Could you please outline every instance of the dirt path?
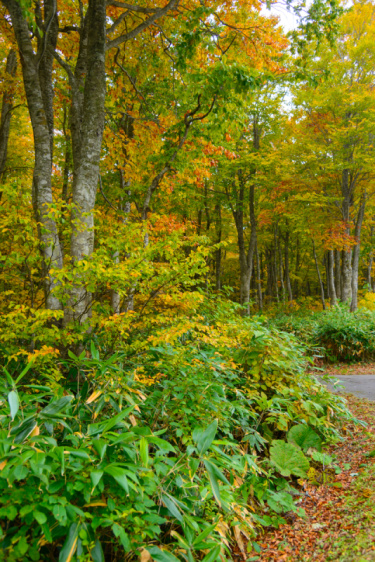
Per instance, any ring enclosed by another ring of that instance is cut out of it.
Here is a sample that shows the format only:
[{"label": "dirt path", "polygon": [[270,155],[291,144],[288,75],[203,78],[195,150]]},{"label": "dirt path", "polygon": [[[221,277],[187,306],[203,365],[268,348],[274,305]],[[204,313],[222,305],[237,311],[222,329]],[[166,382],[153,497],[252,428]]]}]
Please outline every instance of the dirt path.
[{"label": "dirt path", "polygon": [[375,404],[349,395],[347,396],[351,410],[356,417],[366,422],[368,426],[351,425],[346,428],[346,439],[330,449],[330,454],[336,455],[336,464],[340,466],[341,474],[333,474],[328,484],[315,485],[307,480],[304,484],[304,495],[299,505],[304,508],[306,515],[305,519],[299,518],[275,530],[265,530],[264,535],[256,540],[263,551],[259,553],[252,552],[247,560],[265,562],[324,562],[329,561],[352,562],[375,561],[375,457],[369,454],[375,449]]}]

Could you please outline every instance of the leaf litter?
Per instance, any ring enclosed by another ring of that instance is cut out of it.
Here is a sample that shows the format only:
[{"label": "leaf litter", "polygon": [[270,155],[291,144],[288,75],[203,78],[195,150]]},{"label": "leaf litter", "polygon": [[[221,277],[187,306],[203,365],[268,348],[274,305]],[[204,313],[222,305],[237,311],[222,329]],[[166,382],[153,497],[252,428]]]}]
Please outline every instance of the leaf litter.
[{"label": "leaf litter", "polygon": [[325,483],[311,482],[307,480],[299,481],[303,495],[298,505],[305,510],[305,518],[297,517],[295,513],[284,514],[284,519],[288,522],[277,529],[267,527],[256,541],[262,551],[251,550],[247,556],[234,553],[233,559],[264,562],[301,561],[325,562],[329,560],[348,562],[375,560],[375,403],[346,394],[350,409],[355,417],[365,422],[366,426],[348,424],[344,429],[344,439],[328,449],[328,453],[335,456],[335,464],[340,469]]}]

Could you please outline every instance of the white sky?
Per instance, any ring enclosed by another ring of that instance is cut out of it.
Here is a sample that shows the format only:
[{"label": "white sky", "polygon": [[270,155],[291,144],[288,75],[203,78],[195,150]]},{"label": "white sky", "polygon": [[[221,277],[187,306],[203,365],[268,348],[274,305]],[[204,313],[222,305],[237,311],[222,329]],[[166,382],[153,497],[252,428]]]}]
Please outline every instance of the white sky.
[{"label": "white sky", "polygon": [[277,15],[280,19],[280,23],[283,27],[286,32],[287,32],[297,27],[298,19],[295,14],[287,10],[285,4],[281,2],[278,2],[272,5],[271,10],[269,10],[265,7],[263,7],[262,12],[265,14],[270,14]]}]

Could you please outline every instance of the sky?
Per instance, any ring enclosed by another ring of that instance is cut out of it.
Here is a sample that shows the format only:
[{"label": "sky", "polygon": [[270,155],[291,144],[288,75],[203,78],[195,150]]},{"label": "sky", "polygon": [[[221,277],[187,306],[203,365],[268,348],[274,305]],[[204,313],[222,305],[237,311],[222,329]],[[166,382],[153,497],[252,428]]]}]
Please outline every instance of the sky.
[{"label": "sky", "polygon": [[298,19],[295,14],[287,10],[285,3],[278,2],[278,3],[272,5],[271,10],[267,10],[266,8],[262,8],[265,13],[271,13],[275,15],[279,16],[281,25],[283,26],[285,31],[287,32],[297,27],[298,23]]}]

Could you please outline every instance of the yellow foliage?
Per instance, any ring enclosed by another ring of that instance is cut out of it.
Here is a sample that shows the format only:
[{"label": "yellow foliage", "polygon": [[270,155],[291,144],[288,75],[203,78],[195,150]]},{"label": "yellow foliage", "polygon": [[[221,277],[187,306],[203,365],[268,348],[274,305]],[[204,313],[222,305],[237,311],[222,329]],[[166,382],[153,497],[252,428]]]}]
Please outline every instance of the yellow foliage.
[{"label": "yellow foliage", "polygon": [[375,310],[375,293],[371,292],[367,292],[364,296],[359,302],[358,304],[359,308],[363,308],[368,310],[373,311]]}]

